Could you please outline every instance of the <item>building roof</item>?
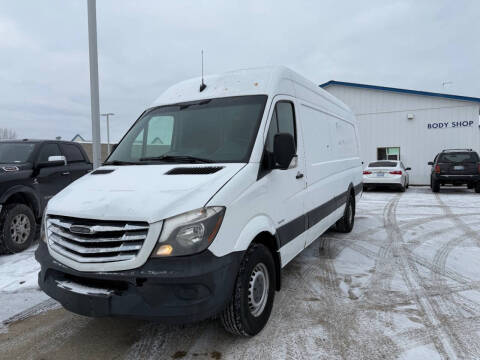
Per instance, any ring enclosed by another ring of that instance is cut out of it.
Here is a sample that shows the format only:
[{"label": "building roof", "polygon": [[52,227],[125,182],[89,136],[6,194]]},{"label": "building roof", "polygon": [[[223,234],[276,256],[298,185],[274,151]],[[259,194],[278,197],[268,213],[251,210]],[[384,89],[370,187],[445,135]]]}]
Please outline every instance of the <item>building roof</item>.
[{"label": "building roof", "polygon": [[404,89],[372,85],[331,80],[318,86],[325,88],[332,85],[339,85],[343,86],[361,88],[375,90],[387,91],[392,92],[409,94],[435,97],[446,98],[456,100],[475,102],[480,103],[480,98],[464,96],[448,94],[439,93],[423,91]]},{"label": "building roof", "polygon": [[72,139],[71,141],[76,142],[87,142],[80,134],[76,134]]}]

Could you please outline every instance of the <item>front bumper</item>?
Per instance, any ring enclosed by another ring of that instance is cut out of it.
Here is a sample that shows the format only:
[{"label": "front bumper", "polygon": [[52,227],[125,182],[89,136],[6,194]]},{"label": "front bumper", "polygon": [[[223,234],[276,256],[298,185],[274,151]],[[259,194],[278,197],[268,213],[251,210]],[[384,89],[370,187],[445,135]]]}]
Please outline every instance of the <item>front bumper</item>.
[{"label": "front bumper", "polygon": [[119,316],[149,319],[170,323],[185,323],[202,320],[218,314],[230,299],[243,252],[237,252],[221,257],[217,257],[207,250],[197,255],[173,258],[149,259],[142,267],[133,270],[110,272],[79,272],[60,263],[51,257],[45,243],[41,242],[34,256],[41,265],[41,270],[38,276],[39,287],[47,294],[58,301],[68,310],[82,315],[96,317]]}]

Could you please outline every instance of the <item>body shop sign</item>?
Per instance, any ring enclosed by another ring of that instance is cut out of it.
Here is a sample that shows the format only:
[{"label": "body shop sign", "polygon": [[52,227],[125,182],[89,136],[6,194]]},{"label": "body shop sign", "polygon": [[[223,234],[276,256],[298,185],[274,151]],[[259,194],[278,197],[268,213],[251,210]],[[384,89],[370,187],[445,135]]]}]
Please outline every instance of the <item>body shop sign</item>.
[{"label": "body shop sign", "polygon": [[452,121],[450,122],[442,122],[428,123],[427,126],[428,129],[435,129],[454,128],[465,127],[469,127],[473,126],[474,121]]}]

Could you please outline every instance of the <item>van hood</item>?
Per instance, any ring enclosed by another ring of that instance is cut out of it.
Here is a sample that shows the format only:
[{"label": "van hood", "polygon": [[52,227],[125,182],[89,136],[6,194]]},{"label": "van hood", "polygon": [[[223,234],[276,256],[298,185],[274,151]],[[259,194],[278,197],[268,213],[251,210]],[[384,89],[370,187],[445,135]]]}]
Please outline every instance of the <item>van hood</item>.
[{"label": "van hood", "polygon": [[[133,221],[145,221],[152,223],[191,210],[205,206],[215,193],[238,172],[243,168],[246,164],[229,163],[227,164],[168,164],[117,166],[104,166],[72,183],[49,201],[47,213],[51,214],[81,218],[104,220]],[[166,174],[175,168],[179,172],[186,168],[218,168],[222,169],[210,174],[198,174],[180,175]]]}]

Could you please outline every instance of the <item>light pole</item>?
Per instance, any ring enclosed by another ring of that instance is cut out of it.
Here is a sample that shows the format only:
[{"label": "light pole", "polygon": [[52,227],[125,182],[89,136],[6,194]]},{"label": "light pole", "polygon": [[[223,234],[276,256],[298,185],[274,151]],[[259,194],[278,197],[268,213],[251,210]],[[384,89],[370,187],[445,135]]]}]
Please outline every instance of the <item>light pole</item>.
[{"label": "light pole", "polygon": [[110,145],[109,128],[109,117],[115,115],[114,113],[103,113],[105,114],[101,114],[101,116],[105,116],[106,117],[107,127],[107,151],[109,155],[110,153]]},{"label": "light pole", "polygon": [[96,0],[88,0],[87,4],[88,12],[88,24],[89,46],[90,81],[91,109],[92,131],[93,168],[97,168],[101,162],[100,131],[99,94],[98,75],[98,65],[97,42],[96,17]]}]

